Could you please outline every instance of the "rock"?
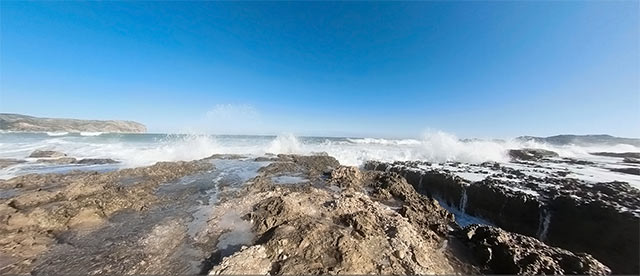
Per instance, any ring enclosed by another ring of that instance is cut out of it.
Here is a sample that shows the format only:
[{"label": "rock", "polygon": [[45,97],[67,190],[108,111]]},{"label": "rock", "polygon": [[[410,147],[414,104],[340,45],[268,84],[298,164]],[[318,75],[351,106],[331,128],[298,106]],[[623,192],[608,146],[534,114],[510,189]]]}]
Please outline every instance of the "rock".
[{"label": "rock", "polygon": [[624,173],[629,174],[636,175],[640,175],[640,168],[639,168],[633,167],[635,168],[610,168],[609,170],[616,172]]},{"label": "rock", "polygon": [[66,164],[72,164],[76,162],[77,161],[76,158],[70,157],[61,157],[63,158],[49,159],[39,159],[36,161],[40,163],[59,164],[61,165]]},{"label": "rock", "polygon": [[623,160],[624,164],[625,163],[640,164],[640,159],[636,158],[626,157]]},{"label": "rock", "polygon": [[100,158],[96,159],[92,158],[88,158],[84,159],[78,160],[72,163],[75,163],[73,164],[92,165],[111,164],[119,163],[119,162],[112,159],[106,158]]},{"label": "rock", "polygon": [[343,188],[361,189],[363,184],[362,174],[360,172],[356,167],[341,166],[331,171],[331,182]]},{"label": "rock", "polygon": [[[336,160],[327,156],[280,155],[275,157],[242,186],[238,184],[220,185],[210,182],[216,174],[225,177],[221,181],[237,181],[238,175],[248,173],[223,167],[216,173],[210,161],[160,162],[152,166],[100,173],[81,171],[58,174],[31,174],[0,181],[0,186],[21,190],[18,194],[0,202],[0,256],[14,256],[0,270],[2,274],[80,273],[85,274],[192,274],[195,267],[203,274],[456,274],[509,273],[513,271],[496,253],[502,252],[511,258],[521,273],[607,273],[593,258],[542,244],[524,241],[522,236],[500,230],[497,238],[487,234],[482,243],[475,239],[480,231],[465,236],[451,213],[442,207],[439,202],[420,193],[414,187],[428,188],[418,170],[396,171],[395,167],[378,171],[362,171],[355,167],[340,166]],[[634,193],[624,193],[627,186],[610,183],[597,188],[603,202],[611,203],[605,196],[616,194],[620,201],[634,202]],[[296,175],[309,181],[287,185],[274,184],[272,178],[283,175]],[[452,176],[451,183],[462,183],[462,193],[469,183]],[[216,202],[210,202],[210,192],[216,192]],[[202,199],[202,205],[189,205]],[[502,166],[486,165],[501,170]]]},{"label": "rock", "polygon": [[86,228],[92,228],[101,224],[104,222],[104,214],[98,208],[92,207],[94,208],[89,208],[81,210],[80,212],[70,219],[68,225],[72,228],[78,229],[79,228],[83,229]]},{"label": "rock", "polygon": [[252,246],[224,259],[222,263],[209,272],[209,275],[268,275],[272,268],[272,263],[268,257],[265,248],[259,244],[255,246]]},{"label": "rock", "polygon": [[588,254],[575,254],[569,251],[548,246],[536,239],[522,235],[507,232],[499,228],[488,226],[470,225],[454,234],[472,248],[475,256],[480,263],[485,264],[494,274],[510,274],[527,275],[550,274],[606,275],[611,273],[610,269]]},{"label": "rock", "polygon": [[521,160],[526,161],[539,160],[545,158],[556,157],[560,156],[555,152],[551,151],[542,149],[534,149],[528,148],[530,149],[511,149],[508,153],[511,158],[515,160]]},{"label": "rock", "polygon": [[0,158],[0,169],[6,168],[14,165],[19,164],[26,162],[25,160],[15,159],[10,159]]},{"label": "rock", "polygon": [[84,120],[72,119],[50,118],[42,118],[24,115],[16,114],[0,113],[0,130],[35,132],[105,132],[128,133],[142,133],[146,132],[146,127],[139,123],[131,121],[105,120]]},{"label": "rock", "polygon": [[[197,172],[211,169],[211,162],[193,161],[191,162],[160,162],[152,166],[114,171],[103,173],[84,171],[78,171],[62,174],[32,174],[20,176],[7,180],[0,180],[0,187],[21,190],[15,196],[5,199],[0,199],[0,256],[18,256],[0,268],[0,274],[25,274],[32,272],[41,253],[45,252],[55,245],[64,246],[65,234],[77,231],[94,230],[104,226],[104,222],[117,213],[127,210],[137,212],[159,201],[155,190],[160,184],[176,180],[183,176]],[[146,248],[148,255],[143,260],[147,264],[141,267],[130,264],[117,271],[122,273],[130,270],[132,274],[151,273],[156,274],[163,270],[168,257],[160,254],[172,254],[177,249],[168,247],[173,241],[180,242],[179,235],[168,235],[173,231],[161,232],[174,227],[159,228],[158,232],[164,249],[152,252],[155,247]],[[64,265],[55,269],[61,274],[77,271],[78,267],[69,267],[67,271]],[[134,184],[124,187],[119,183],[133,178],[138,179]],[[173,222],[179,229],[174,231],[185,234],[184,226],[177,222]],[[76,252],[74,259],[93,258]],[[69,262],[64,255],[55,254],[52,256],[63,258],[65,264]],[[49,271],[53,264],[48,263],[42,271]],[[61,248],[62,253],[72,250]],[[110,263],[121,265],[119,260]],[[103,247],[102,242],[94,246]],[[126,227],[119,231],[129,231]]]},{"label": "rock", "polygon": [[625,152],[621,153],[609,152],[594,152],[589,154],[592,154],[590,155],[604,156],[609,157],[628,158],[634,158],[639,159],[640,157],[640,152]]},{"label": "rock", "polygon": [[48,150],[35,150],[35,151],[31,153],[28,157],[33,158],[55,158],[68,156],[66,154],[58,151]]},{"label": "rock", "polygon": [[[612,269],[616,274],[637,274],[640,270],[638,263],[628,261],[640,258],[639,238],[640,228],[640,191],[625,182],[607,182],[593,183],[565,177],[561,172],[548,174],[545,178],[539,178],[528,175],[522,171],[512,169],[505,165],[495,167],[489,164],[448,166],[431,169],[429,164],[422,162],[397,162],[393,163],[367,162],[364,168],[372,170],[395,172],[403,176],[418,191],[469,216],[483,219],[506,230],[538,238],[551,245],[579,252],[587,252]],[[456,170],[471,170],[492,170],[493,175],[472,183],[456,175]],[[529,163],[536,174],[538,169],[536,163]]]}]

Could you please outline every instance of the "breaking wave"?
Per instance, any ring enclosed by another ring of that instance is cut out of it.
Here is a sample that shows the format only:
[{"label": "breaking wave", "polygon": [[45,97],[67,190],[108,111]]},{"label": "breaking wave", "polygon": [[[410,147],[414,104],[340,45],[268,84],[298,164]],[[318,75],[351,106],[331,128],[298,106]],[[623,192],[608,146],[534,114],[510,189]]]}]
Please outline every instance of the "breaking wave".
[{"label": "breaking wave", "polygon": [[396,161],[419,160],[435,162],[454,161],[478,163],[488,161],[505,162],[509,160],[507,154],[509,149],[522,148],[540,148],[555,151],[563,157],[581,158],[579,157],[598,158],[588,154],[597,151],[622,152],[640,151],[638,147],[628,145],[592,146],[588,147],[572,145],[558,146],[528,141],[509,140],[505,141],[481,140],[462,141],[454,135],[439,131],[425,133],[421,139],[340,138],[297,137],[291,133],[277,136],[233,136],[187,135],[123,134],[104,134],[89,136],[85,132],[83,136],[49,134],[37,136],[22,134],[1,134],[0,139],[0,158],[13,158],[24,159],[35,149],[58,150],[77,158],[110,158],[120,161],[127,167],[149,165],[159,161],[195,160],[217,154],[238,154],[255,155],[288,153],[305,154],[325,152],[334,157],[344,165],[360,165],[369,160],[376,160],[389,162]]},{"label": "breaking wave", "polygon": [[46,132],[47,135],[52,137],[63,136],[67,135],[69,133],[67,132]]},{"label": "breaking wave", "polygon": [[80,132],[80,135],[83,136],[99,136],[103,134],[103,132]]}]

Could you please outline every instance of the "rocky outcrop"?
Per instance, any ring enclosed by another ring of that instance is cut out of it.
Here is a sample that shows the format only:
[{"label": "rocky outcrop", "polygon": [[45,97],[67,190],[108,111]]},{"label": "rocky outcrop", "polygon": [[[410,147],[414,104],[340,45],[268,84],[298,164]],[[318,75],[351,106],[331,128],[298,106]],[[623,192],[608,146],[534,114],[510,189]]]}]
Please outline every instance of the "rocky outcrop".
[{"label": "rocky outcrop", "polygon": [[[418,193],[398,174],[391,172],[365,172],[353,167],[337,167],[330,171],[328,181],[311,177],[310,184],[280,185],[268,181],[270,174],[278,174],[279,167],[289,172],[293,164],[285,165],[275,163],[262,170],[264,174],[258,177],[253,184],[233,198],[218,207],[220,219],[215,216],[211,219],[213,233],[224,233],[218,222],[232,210],[246,222],[250,223],[256,237],[228,253],[213,252],[211,275],[236,274],[240,273],[255,274],[415,274],[542,273],[609,274],[609,269],[589,255],[577,255],[567,251],[545,245],[541,242],[495,228],[502,236],[493,239],[488,235],[484,251],[495,252],[494,259],[472,254],[482,246],[479,240],[481,235],[473,236],[449,235],[449,228],[460,229],[453,220],[453,215],[442,208],[437,202]],[[509,259],[514,260],[510,266],[499,264]],[[510,237],[512,241],[505,241],[503,237]]]},{"label": "rocky outcrop", "polygon": [[470,225],[454,234],[470,247],[479,263],[494,271],[499,271],[506,274],[545,275],[571,274],[578,275],[600,275],[612,273],[609,269],[592,257],[586,254],[575,254],[569,251],[549,246],[536,239],[521,235],[507,232],[499,228],[488,226]]},{"label": "rocky outcrop", "polygon": [[66,154],[58,151],[46,150],[35,150],[35,151],[31,153],[28,157],[31,158],[58,158],[67,156]]},{"label": "rocky outcrop", "polygon": [[[0,200],[0,255],[7,259],[0,268],[0,274],[23,274],[33,269],[33,265],[38,256],[57,243],[66,231],[91,228],[100,225],[108,218],[122,210],[142,210],[154,204],[158,200],[153,191],[159,184],[176,179],[185,175],[210,168],[210,164],[195,161],[191,162],[158,163],[150,167],[130,169],[104,173],[78,171],[66,174],[33,174],[16,177],[8,180],[0,180],[0,189],[13,191],[15,196]],[[136,179],[136,185],[123,186],[121,183],[130,179]]]},{"label": "rocky outcrop", "polygon": [[15,114],[0,113],[0,130],[9,131],[32,132],[104,132],[127,133],[142,133],[146,132],[146,127],[142,124],[131,121],[107,120],[85,120],[73,119],[51,118],[44,118]]},{"label": "rocky outcrop", "polygon": [[551,151],[542,149],[512,149],[507,152],[511,158],[515,160],[531,161],[535,161],[540,160],[544,158],[556,157],[560,156],[555,152]]},{"label": "rocky outcrop", "polygon": [[[369,162],[364,167],[371,170],[396,172],[403,176],[420,192],[468,215],[482,218],[506,230],[534,237],[550,244],[578,252],[586,252],[593,255],[613,269],[613,273],[630,274],[637,274],[640,270],[637,262],[632,261],[640,258],[639,238],[640,228],[640,191],[623,182],[611,182],[591,183],[562,177],[562,173],[550,174],[544,178],[539,178],[511,168],[492,163],[488,163],[470,166],[481,172],[493,172],[493,174],[480,181],[469,181],[453,173],[461,164],[451,164],[449,169],[442,169],[423,162],[398,162],[391,164],[376,162]],[[538,170],[533,162],[533,170]]]},{"label": "rocky outcrop", "polygon": [[[16,193],[0,201],[0,256],[4,257],[0,273],[5,274],[200,274],[222,275],[239,274],[460,274],[542,273],[609,274],[607,268],[589,255],[572,253],[501,229],[477,226],[462,228],[455,222],[455,216],[441,206],[439,202],[420,193],[399,173],[382,171],[362,171],[358,168],[341,166],[334,158],[324,155],[307,156],[278,155],[262,161],[224,156],[189,162],[162,162],[149,167],[122,170],[103,173],[75,171],[63,174],[30,174],[0,182],[0,191],[12,190]],[[288,175],[297,181],[280,182],[275,180]]]},{"label": "rocky outcrop", "polygon": [[636,158],[636,159],[640,158],[640,152],[624,152],[620,153],[612,152],[594,152],[589,154],[592,154],[590,155],[603,156],[609,157],[626,158]]}]

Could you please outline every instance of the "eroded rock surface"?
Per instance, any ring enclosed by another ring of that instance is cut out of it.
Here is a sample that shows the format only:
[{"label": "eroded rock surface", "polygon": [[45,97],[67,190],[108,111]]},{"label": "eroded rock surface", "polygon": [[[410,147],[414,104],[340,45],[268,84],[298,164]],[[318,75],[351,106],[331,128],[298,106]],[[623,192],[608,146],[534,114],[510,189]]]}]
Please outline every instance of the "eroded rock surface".
[{"label": "eroded rock surface", "polygon": [[[209,164],[198,162],[161,163],[148,167],[122,170],[108,173],[86,172],[79,171],[66,174],[33,174],[16,177],[9,180],[0,180],[0,188],[11,189],[15,196],[0,200],[0,255],[7,257],[11,261],[4,264],[0,269],[1,274],[30,272],[37,257],[55,244],[59,243],[64,233],[77,229],[85,229],[99,226],[109,217],[122,210],[143,210],[158,201],[153,189],[163,182],[170,181],[195,172],[209,168]],[[137,179],[137,184],[124,187],[121,182],[133,178]]]},{"label": "eroded rock surface", "polygon": [[[548,246],[534,239],[492,228],[480,234],[482,226],[473,232],[456,224],[455,216],[433,199],[421,194],[398,173],[382,171],[363,171],[357,168],[342,166],[333,158],[325,155],[305,156],[289,155],[267,156],[261,159],[222,155],[191,162],[162,162],[152,166],[104,173],[75,171],[63,174],[31,174],[0,181],[0,189],[8,194],[0,203],[0,273],[61,274],[299,274],[423,274],[552,273],[607,274],[606,267],[591,257]],[[482,247],[499,255],[477,255]],[[504,258],[515,261],[510,265],[498,265]]]},{"label": "eroded rock surface", "polygon": [[[549,163],[521,162],[510,165],[494,163],[472,164],[451,163],[441,164],[433,164],[425,162],[401,162],[391,163],[369,162],[365,167],[372,170],[396,172],[405,177],[418,191],[447,205],[451,210],[459,212],[466,216],[477,217],[504,229],[536,238],[552,245],[578,252],[588,252],[611,268],[614,273],[635,274],[640,271],[638,262],[632,261],[640,258],[639,236],[640,230],[640,190],[625,182],[616,181],[608,182],[592,182],[573,178],[563,169],[551,166],[545,167]],[[545,162],[561,161],[556,158]]]},{"label": "eroded rock surface", "polygon": [[470,246],[478,261],[492,270],[507,274],[525,274],[530,275],[551,274],[555,275],[562,274],[593,275],[610,274],[610,270],[588,254],[575,254],[566,250],[549,246],[536,239],[522,235],[507,232],[499,228],[488,226],[471,225],[457,232],[456,236]]}]

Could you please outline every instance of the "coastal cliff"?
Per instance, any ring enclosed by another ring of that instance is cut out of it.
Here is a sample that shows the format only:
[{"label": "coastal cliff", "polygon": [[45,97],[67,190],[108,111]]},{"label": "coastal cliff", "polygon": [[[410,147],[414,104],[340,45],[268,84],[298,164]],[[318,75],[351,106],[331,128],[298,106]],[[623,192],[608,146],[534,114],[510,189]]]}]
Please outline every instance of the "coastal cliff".
[{"label": "coastal cliff", "polygon": [[142,133],[146,132],[146,127],[140,123],[131,121],[111,120],[88,120],[57,118],[45,118],[16,114],[0,113],[0,130],[5,131],[34,132],[101,132],[124,133]]}]

